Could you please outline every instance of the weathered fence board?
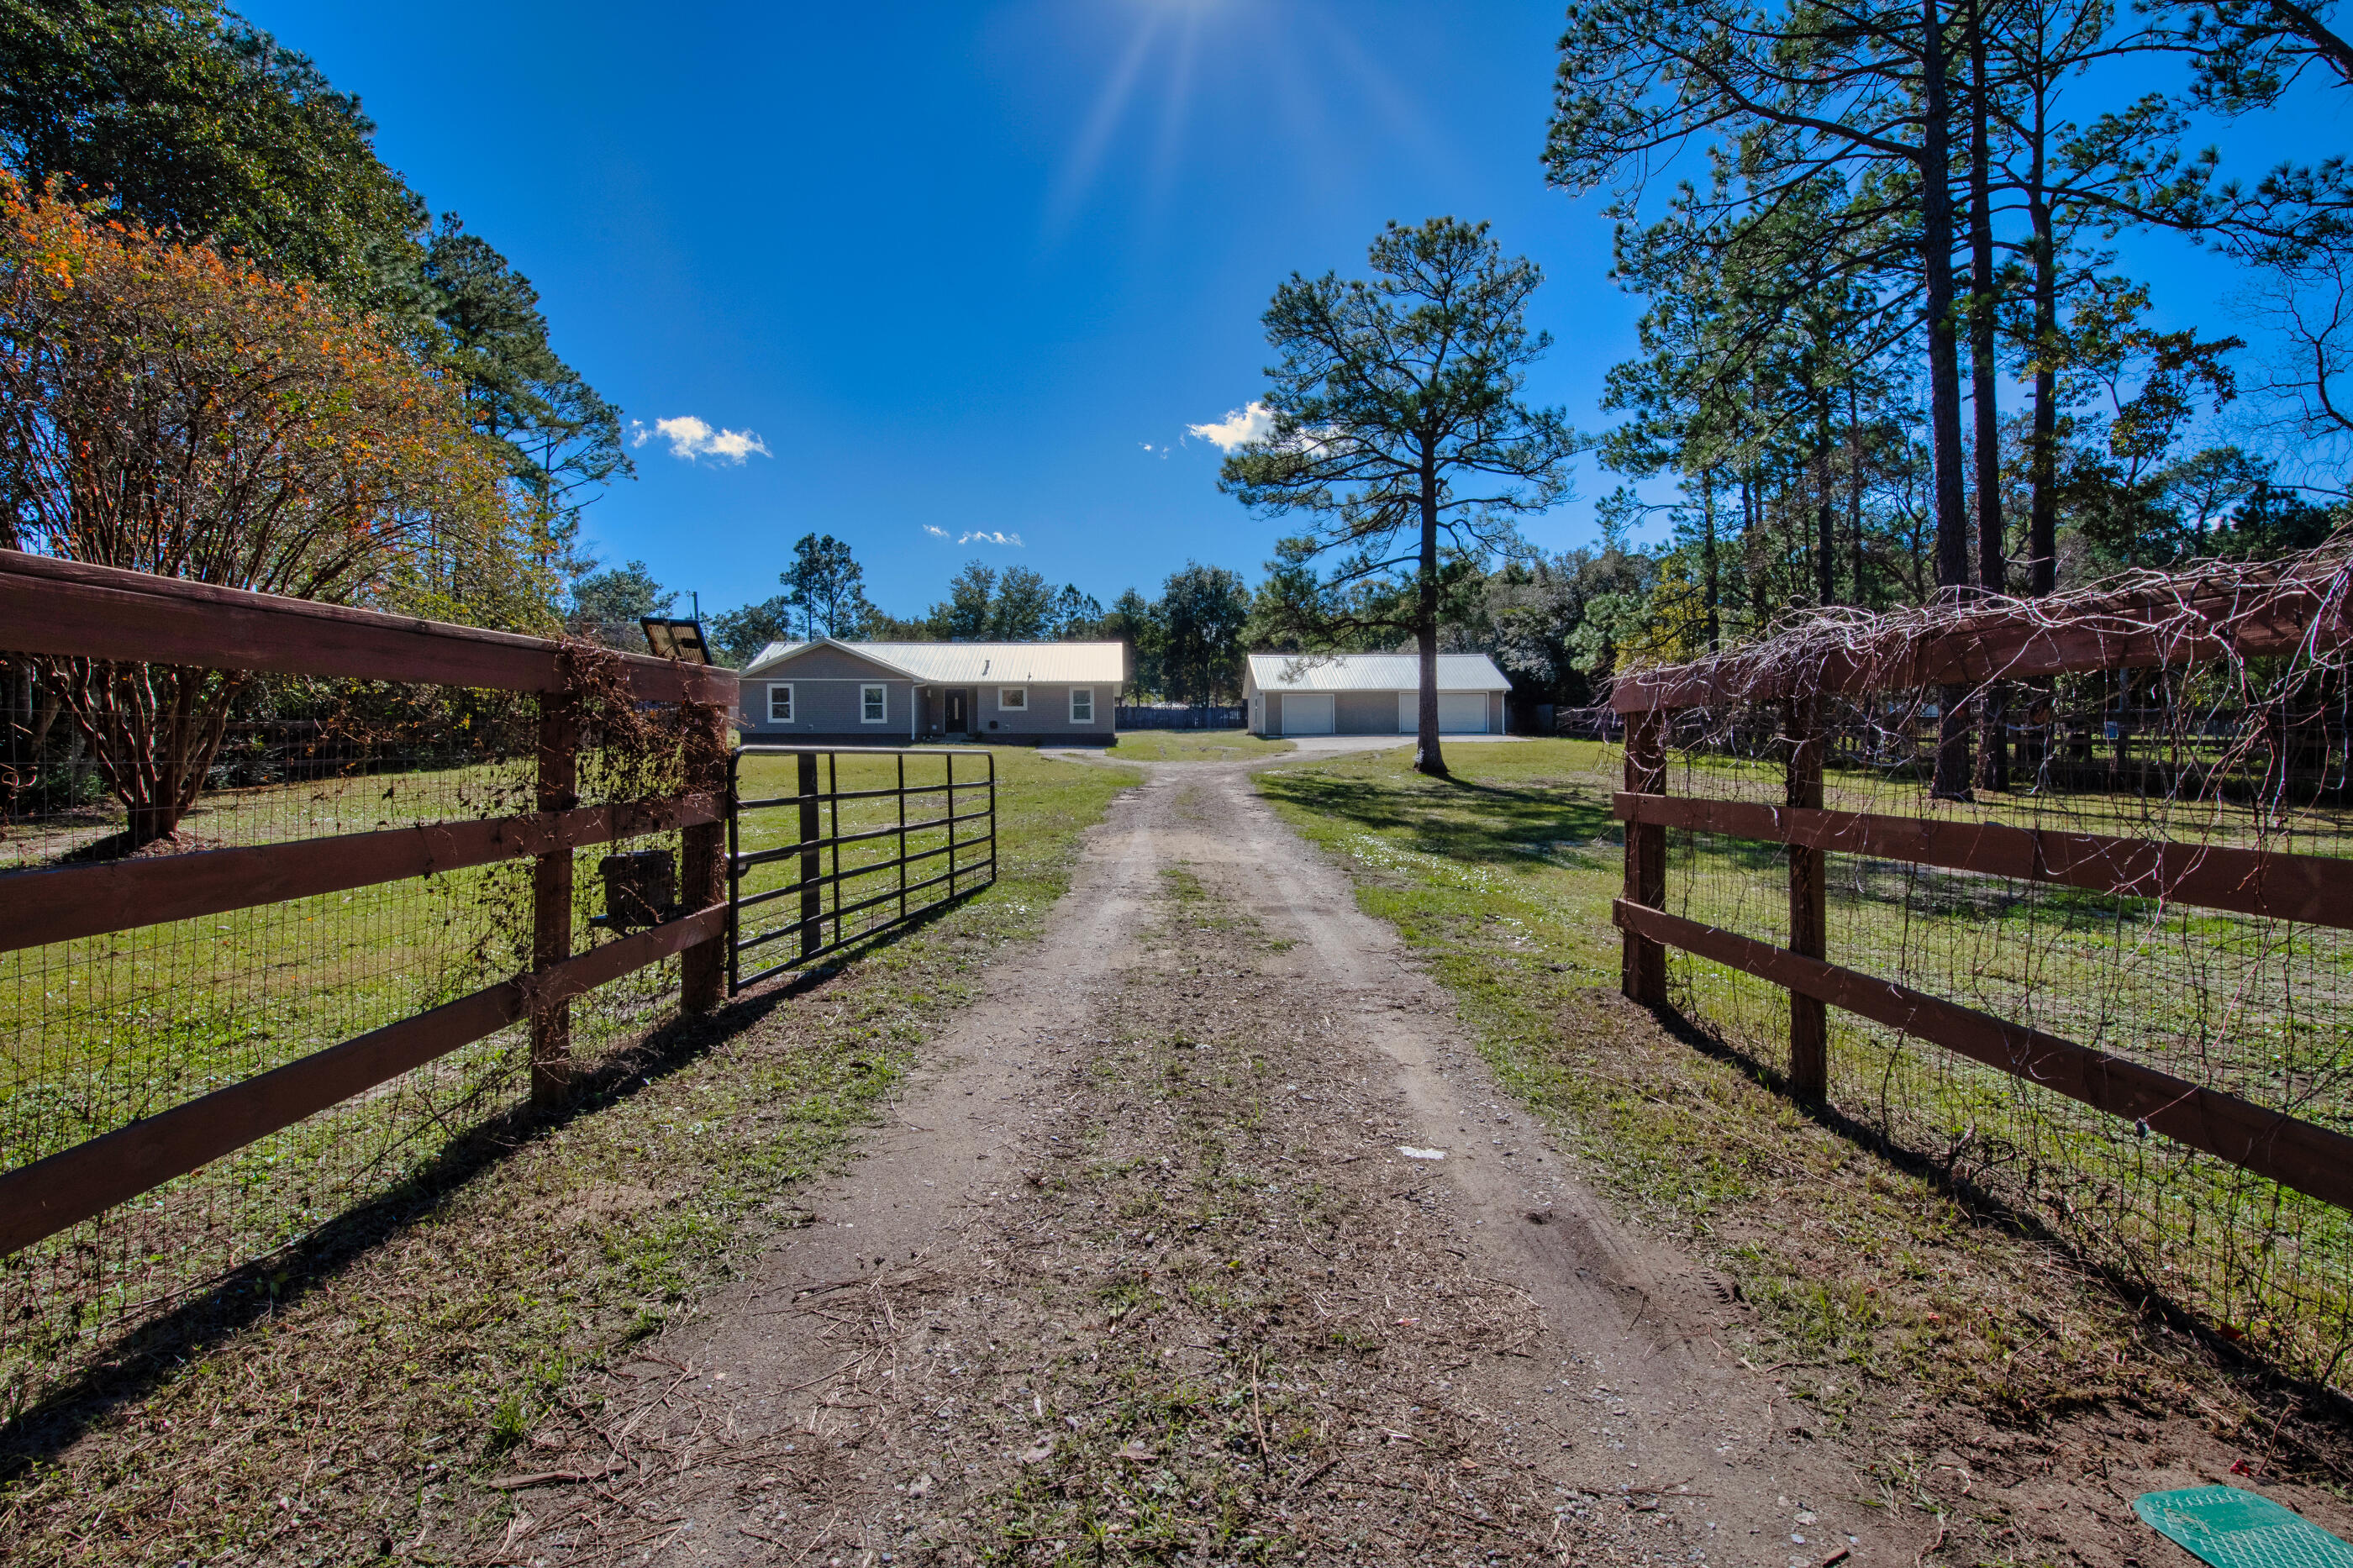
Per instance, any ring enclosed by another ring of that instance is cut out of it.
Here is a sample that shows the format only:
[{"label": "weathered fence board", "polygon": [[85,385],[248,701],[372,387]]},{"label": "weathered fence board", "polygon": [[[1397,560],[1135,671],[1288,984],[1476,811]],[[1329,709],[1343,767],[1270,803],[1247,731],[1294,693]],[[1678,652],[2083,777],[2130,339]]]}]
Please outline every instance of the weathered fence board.
[{"label": "weathered fence board", "polygon": [[[683,952],[681,1004],[691,1011],[716,1006],[730,911],[721,898],[725,724],[736,693],[733,672],[631,654],[618,656],[638,700],[687,705],[691,778],[680,797],[583,808],[577,805],[578,713],[562,643],[0,551],[0,651],[416,684],[444,684],[543,694],[536,813],[106,864],[37,869],[0,876],[0,951],[10,951],[526,857],[535,858],[533,972],[295,1060],[0,1175],[0,1254],[16,1250],[527,1017],[533,1024],[533,1097],[545,1104],[569,1078],[567,1003],[586,991]],[[698,912],[572,956],[572,854],[585,846],[671,829],[684,834],[684,892]]]},{"label": "weathered fence board", "polygon": [[1997,824],[1776,806],[1722,799],[1620,793],[1614,797],[1615,813],[1622,820],[2077,888],[2084,890],[2188,904],[2255,916],[2353,929],[2353,865],[2343,858],[2023,828]]},{"label": "weathered fence board", "polygon": [[[1625,837],[1623,888],[1625,900],[1640,905],[1662,905],[1665,894],[1665,831],[1660,825],[1630,819]],[[1643,714],[1629,721],[1624,756],[1624,784],[1628,794],[1645,799],[1664,790],[1663,721],[1658,715]],[[1625,927],[1621,957],[1621,988],[1627,996],[1648,1006],[1663,1006],[1667,994],[1664,949],[1657,942]]]},{"label": "weathered fence board", "polygon": [[1807,997],[1856,1014],[2149,1129],[2261,1176],[2342,1207],[2353,1208],[2353,1138],[2116,1057],[1889,982],[1621,899],[1613,904],[1613,918],[1622,931],[1698,955]]},{"label": "weathered fence board", "polygon": [[723,934],[728,912],[723,904],[599,947],[539,972],[481,991],[274,1068],[0,1175],[0,1255],[16,1250],[497,1031],[549,1005],[557,1005],[608,981]]},{"label": "weathered fence board", "polygon": [[137,860],[35,869],[0,875],[0,952],[582,847],[631,837],[721,822],[721,800],[702,793],[677,799],[440,823]]},{"label": "weathered fence board", "polygon": [[[548,639],[399,616],[0,550],[0,647],[14,652],[333,678],[352,678],[523,691],[559,691],[564,683],[560,645]],[[732,703],[736,696],[733,671],[638,655],[623,655],[634,692],[641,700]]]}]

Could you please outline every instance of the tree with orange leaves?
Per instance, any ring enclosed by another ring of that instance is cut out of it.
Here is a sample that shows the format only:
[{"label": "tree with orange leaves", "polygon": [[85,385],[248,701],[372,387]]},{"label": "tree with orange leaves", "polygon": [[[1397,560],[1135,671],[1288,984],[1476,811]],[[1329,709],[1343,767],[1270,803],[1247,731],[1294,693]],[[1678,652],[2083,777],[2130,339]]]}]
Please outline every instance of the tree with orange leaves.
[{"label": "tree with orange leaves", "polygon": [[[427,549],[517,561],[515,516],[502,485],[500,454],[470,429],[459,389],[427,374],[390,334],[301,285],[270,279],[243,260],[103,218],[0,177],[0,545],[265,593],[343,603],[364,600],[398,582],[407,563]],[[125,850],[174,836],[219,751],[232,703],[248,674],[60,658],[47,672],[129,816]]]}]

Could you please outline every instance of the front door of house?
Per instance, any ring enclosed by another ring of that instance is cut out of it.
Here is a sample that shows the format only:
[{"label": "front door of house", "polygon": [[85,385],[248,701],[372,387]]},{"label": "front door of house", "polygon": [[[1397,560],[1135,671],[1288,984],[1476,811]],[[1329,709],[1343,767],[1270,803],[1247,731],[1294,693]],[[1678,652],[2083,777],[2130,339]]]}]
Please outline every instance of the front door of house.
[{"label": "front door of house", "polygon": [[969,728],[967,710],[968,692],[959,689],[950,689],[944,693],[944,731],[952,733],[966,732]]}]

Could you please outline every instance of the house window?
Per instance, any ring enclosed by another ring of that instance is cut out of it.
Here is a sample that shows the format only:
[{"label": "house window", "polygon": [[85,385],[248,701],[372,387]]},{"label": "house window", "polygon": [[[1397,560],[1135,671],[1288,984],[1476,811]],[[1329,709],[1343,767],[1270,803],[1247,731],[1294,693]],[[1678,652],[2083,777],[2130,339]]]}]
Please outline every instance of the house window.
[{"label": "house window", "polygon": [[1026,688],[1000,688],[998,704],[1002,711],[1027,711],[1027,694]]},{"label": "house window", "polygon": [[768,687],[768,722],[776,724],[788,724],[794,721],[793,696],[794,687],[790,684],[773,684]]},{"label": "house window", "polygon": [[887,721],[887,687],[880,684],[861,685],[861,721],[868,723],[881,723]]},{"label": "house window", "polygon": [[1094,693],[1092,688],[1073,688],[1071,692],[1070,711],[1071,722],[1074,724],[1092,724],[1094,716]]}]

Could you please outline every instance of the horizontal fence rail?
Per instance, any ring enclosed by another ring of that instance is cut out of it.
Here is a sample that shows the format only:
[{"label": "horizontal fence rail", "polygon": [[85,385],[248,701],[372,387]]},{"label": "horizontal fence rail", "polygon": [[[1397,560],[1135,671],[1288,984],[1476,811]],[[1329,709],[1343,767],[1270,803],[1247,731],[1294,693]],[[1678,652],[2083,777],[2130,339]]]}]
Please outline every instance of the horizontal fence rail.
[{"label": "horizontal fence rail", "polygon": [[[0,550],[0,648],[12,652],[319,677],[393,680],[529,692],[558,692],[565,689],[560,644],[549,639],[389,615]],[[633,691],[641,700],[733,704],[736,676],[730,670],[635,655],[624,657]]]},{"label": "horizontal fence rail", "polygon": [[[1665,795],[1662,714],[1636,709],[1626,753],[1626,788],[1613,795],[1613,815],[1627,825],[1625,889],[1612,913],[1623,935],[1623,992],[1649,1006],[1666,1004],[1663,949],[1674,947],[1779,986],[1792,997],[1790,1086],[1802,1096],[1826,1093],[1819,1012],[1825,1005],[1853,1013],[2169,1135],[2222,1160],[2337,1205],[2353,1208],[2353,1141],[2327,1129],[1824,961],[1820,914],[1824,900],[1821,854],[1834,852],[2343,929],[2353,929],[2353,859],[2258,850],[1722,799]],[[1791,946],[1779,948],[1664,910],[1665,829],[1672,828],[1791,847]],[[1819,760],[1796,764],[1792,793],[1820,792]],[[1653,692],[1683,689],[1660,681]]]},{"label": "horizontal fence rail", "polygon": [[1936,819],[1780,806],[1720,799],[1620,793],[1613,797],[1613,814],[1622,821],[2062,885],[2101,893],[2216,909],[2260,917],[2353,929],[2353,866],[2344,858]]},{"label": "horizontal fence rail", "polygon": [[1878,978],[1620,899],[1613,904],[1614,923],[1634,937],[1672,946],[1968,1057],[2119,1118],[2133,1121],[2247,1171],[2341,1207],[2353,1208],[2353,1138],[2119,1058]]},{"label": "horizontal fence rail", "polygon": [[442,1005],[200,1098],[0,1176],[0,1254],[14,1252],[277,1131],[620,976],[723,935],[728,911],[719,904]]},{"label": "horizontal fence rail", "polygon": [[516,859],[531,858],[722,821],[723,803],[707,793],[676,799],[448,822],[246,847],[194,852],[163,858],[30,870],[0,876],[0,952]]},{"label": "horizontal fence rail", "polygon": [[[682,954],[681,1005],[696,1011],[717,1005],[727,919],[720,859],[724,808],[724,724],[735,696],[733,672],[653,658],[598,652],[638,704],[677,704],[688,778],[678,795],[592,805],[579,805],[582,710],[564,643],[0,551],[0,658],[94,660],[533,694],[539,710],[533,811],[110,861],[41,865],[0,875],[0,952],[19,952],[270,905],[521,862],[532,871],[531,931],[516,933],[513,945],[531,955],[525,973],[174,1104],[0,1174],[0,1255],[19,1251],[512,1026],[530,1023],[532,1097],[543,1104],[560,1096],[570,1076],[570,1003],[643,967]],[[575,850],[665,832],[681,836],[684,901],[658,925],[575,953],[572,862]],[[303,743],[301,724],[279,728]]]},{"label": "horizontal fence rail", "polygon": [[[997,869],[996,770],[993,752],[967,748],[839,748],[749,745],[734,752],[727,866],[730,884],[729,983],[731,994],[902,927],[994,882]],[[751,795],[747,773],[782,781],[788,764],[793,793]],[[744,958],[782,943],[790,955],[747,972]],[[754,911],[786,905],[790,918],[765,923]]]}]

